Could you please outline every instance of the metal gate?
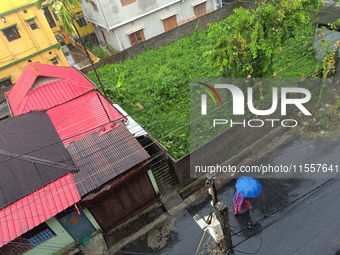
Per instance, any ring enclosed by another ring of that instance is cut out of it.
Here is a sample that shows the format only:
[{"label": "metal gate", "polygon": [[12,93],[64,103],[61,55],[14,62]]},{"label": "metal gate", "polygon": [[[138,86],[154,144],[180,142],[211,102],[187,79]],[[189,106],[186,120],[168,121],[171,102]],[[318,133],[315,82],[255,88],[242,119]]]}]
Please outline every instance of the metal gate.
[{"label": "metal gate", "polygon": [[160,152],[148,160],[151,167],[151,170],[153,174],[160,192],[161,191],[170,186],[174,185],[175,182],[168,164],[167,158],[165,153],[164,152]]}]

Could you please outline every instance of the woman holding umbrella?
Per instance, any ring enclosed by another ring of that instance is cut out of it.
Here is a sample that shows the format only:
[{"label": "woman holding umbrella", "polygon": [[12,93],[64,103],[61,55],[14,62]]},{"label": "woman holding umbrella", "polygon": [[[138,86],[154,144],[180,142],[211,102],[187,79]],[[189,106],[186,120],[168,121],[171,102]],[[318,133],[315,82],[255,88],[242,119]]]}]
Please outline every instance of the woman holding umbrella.
[{"label": "woman holding umbrella", "polygon": [[257,196],[261,193],[262,187],[258,180],[248,177],[243,176],[237,180],[236,187],[237,191],[236,192],[233,199],[235,212],[234,214],[236,215],[251,209],[252,207],[250,206],[248,201],[246,197],[248,197],[253,198]]}]

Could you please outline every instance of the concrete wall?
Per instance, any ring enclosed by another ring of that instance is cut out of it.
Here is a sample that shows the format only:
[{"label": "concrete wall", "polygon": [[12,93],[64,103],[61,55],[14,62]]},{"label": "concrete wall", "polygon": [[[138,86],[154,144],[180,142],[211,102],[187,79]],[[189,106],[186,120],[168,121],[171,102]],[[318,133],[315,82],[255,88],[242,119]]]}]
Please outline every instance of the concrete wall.
[{"label": "concrete wall", "polygon": [[157,219],[159,217],[164,214],[164,209],[162,209],[162,204],[158,201],[157,201],[146,208],[142,211],[136,215],[125,221],[123,223],[103,235],[109,248],[111,248],[117,244],[117,243],[134,234],[150,223]]},{"label": "concrete wall", "polygon": [[[244,127],[240,125],[235,126],[228,129],[205,144],[194,150],[190,153],[177,160],[176,160],[169,156],[169,164],[170,166],[177,176],[182,187],[186,186],[195,180],[199,177],[204,177],[206,174],[202,174],[196,178],[192,178],[189,168],[194,167],[190,157],[195,158],[194,164],[199,166],[220,164],[218,165],[230,165],[235,166],[240,163],[254,151],[259,149],[260,146],[270,141],[276,136],[284,132],[289,130],[289,128],[284,128],[277,124],[278,128],[274,128],[269,125],[265,125],[260,128],[254,128],[248,126]],[[281,116],[281,104],[279,101],[277,110],[272,114],[268,116],[255,116],[251,119],[288,119],[287,117],[291,118],[291,114],[296,108],[292,105],[287,105],[287,116],[283,116]],[[264,140],[264,137],[269,137],[269,139]],[[265,110],[271,107],[264,107]],[[255,144],[257,146],[251,146]]]},{"label": "concrete wall", "polygon": [[[135,56],[145,51],[150,48],[154,48],[179,40],[185,36],[189,36],[193,34],[197,25],[199,30],[207,28],[208,24],[220,20],[227,18],[232,12],[234,8],[241,6],[244,8],[251,8],[254,4],[247,2],[234,2],[224,7],[193,20],[185,24],[164,33],[154,37],[139,44],[117,53],[109,57],[100,60],[95,66],[97,68],[102,65],[113,63],[118,63],[127,59]],[[82,72],[85,73],[92,70],[91,66],[81,69]]]},{"label": "concrete wall", "polygon": [[[316,28],[315,36],[314,40],[313,45],[316,49],[316,56],[318,60],[318,61],[322,61],[324,59],[325,55],[324,53],[327,48],[327,45],[330,44],[331,46],[331,50],[338,50],[338,53],[340,53],[340,48],[336,46],[333,45],[337,43],[337,41],[340,41],[340,32],[336,31],[332,31],[327,29],[323,32]],[[322,45],[326,49],[324,50],[322,49]],[[321,43],[324,39],[325,41],[326,42],[322,43]]]}]

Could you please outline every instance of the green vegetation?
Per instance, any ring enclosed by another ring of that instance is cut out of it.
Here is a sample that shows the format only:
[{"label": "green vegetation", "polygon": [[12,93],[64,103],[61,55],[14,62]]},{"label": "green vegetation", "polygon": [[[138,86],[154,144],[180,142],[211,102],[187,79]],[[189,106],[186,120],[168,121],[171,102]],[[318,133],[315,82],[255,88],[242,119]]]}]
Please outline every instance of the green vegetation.
[{"label": "green vegetation", "polygon": [[[111,64],[100,67],[97,71],[110,98],[118,104],[146,129],[154,138],[159,139],[173,157],[177,159],[188,153],[190,149],[189,141],[190,137],[190,91],[190,79],[197,78],[213,78],[221,74],[228,67],[218,68],[213,64],[212,60],[207,58],[207,53],[213,46],[213,42],[207,37],[218,38],[220,32],[216,27],[229,23],[229,18],[212,25],[207,29],[200,32],[196,31],[193,35],[162,47],[151,49],[133,58],[118,64]],[[312,27],[308,26],[296,37],[288,39],[279,46],[271,47],[273,54],[269,59],[271,66],[266,69],[265,78],[273,75],[284,78],[291,77],[297,78],[311,76],[315,71],[318,65],[311,46],[313,31]],[[254,89],[257,94],[256,106],[260,107],[269,103],[271,87],[263,85]],[[88,77],[94,81],[97,81],[93,72],[88,72]],[[253,73],[243,73],[239,77],[243,77]],[[235,76],[235,72],[225,76]],[[167,100],[154,106],[153,106],[153,105],[163,100]],[[206,141],[211,137],[205,137]],[[248,56],[250,62],[252,57]],[[173,97],[182,92],[179,96]],[[148,108],[139,112],[143,108]],[[299,50],[300,46],[304,49]]]},{"label": "green vegetation", "polygon": [[208,34],[212,45],[207,49],[206,54],[210,63],[223,72],[232,69],[231,73],[232,77],[266,77],[270,76],[275,72],[273,62],[275,57],[289,39],[300,40],[306,38],[312,36],[305,33],[313,27],[313,22],[309,22],[309,11],[317,10],[322,3],[318,1],[303,0],[297,1],[284,0],[278,1],[270,1],[258,0],[256,10],[253,9],[249,10],[242,8],[235,9],[233,14],[223,21],[212,24]]},{"label": "green vegetation", "polygon": [[110,56],[109,52],[103,49],[98,45],[94,45],[89,42],[86,42],[85,45],[87,50],[88,50],[92,53],[97,57],[101,59],[106,57]]}]

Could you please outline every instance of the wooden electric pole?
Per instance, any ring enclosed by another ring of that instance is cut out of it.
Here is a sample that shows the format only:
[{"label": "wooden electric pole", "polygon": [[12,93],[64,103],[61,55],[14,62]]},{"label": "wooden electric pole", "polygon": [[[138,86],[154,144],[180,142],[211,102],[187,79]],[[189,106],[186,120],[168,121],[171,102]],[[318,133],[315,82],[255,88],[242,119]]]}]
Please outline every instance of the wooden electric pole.
[{"label": "wooden electric pole", "polygon": [[220,222],[222,230],[224,236],[222,240],[217,244],[218,248],[222,251],[227,255],[235,255],[232,249],[231,230],[230,232],[229,216],[228,207],[221,201],[219,201],[217,197],[217,193],[215,184],[215,180],[213,178],[207,180],[207,184],[210,185],[210,193],[212,197],[213,201],[213,205],[214,207],[217,220]]}]

